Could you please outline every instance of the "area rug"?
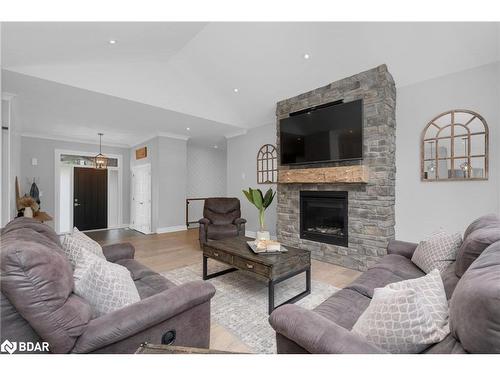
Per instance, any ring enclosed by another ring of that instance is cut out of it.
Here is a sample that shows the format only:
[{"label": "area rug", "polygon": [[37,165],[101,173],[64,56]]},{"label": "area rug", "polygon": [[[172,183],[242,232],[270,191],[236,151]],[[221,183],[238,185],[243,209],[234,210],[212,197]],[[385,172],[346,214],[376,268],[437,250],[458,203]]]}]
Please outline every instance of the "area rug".
[{"label": "area rug", "polygon": [[[212,321],[224,327],[240,340],[255,353],[276,353],[275,333],[268,322],[268,298],[267,281],[244,271],[236,271],[209,280],[216,289],[216,294],[212,300],[211,311]],[[324,301],[338,289],[328,284],[312,280],[312,293],[294,304],[308,309],[312,309]],[[305,275],[300,274],[275,286],[275,301],[277,305],[304,290],[305,286]],[[199,264],[177,269],[162,273],[165,277],[177,284],[201,279],[203,267]],[[209,261],[209,272],[212,273],[225,268],[221,263]]]}]

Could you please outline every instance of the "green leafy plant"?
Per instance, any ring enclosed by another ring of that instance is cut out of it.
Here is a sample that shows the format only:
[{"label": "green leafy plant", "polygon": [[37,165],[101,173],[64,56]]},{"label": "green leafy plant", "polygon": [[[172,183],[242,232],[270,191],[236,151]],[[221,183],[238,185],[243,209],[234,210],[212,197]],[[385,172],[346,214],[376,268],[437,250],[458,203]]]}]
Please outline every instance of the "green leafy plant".
[{"label": "green leafy plant", "polygon": [[276,193],[270,187],[264,195],[260,189],[255,189],[249,188],[248,191],[243,190],[243,192],[247,198],[259,211],[259,218],[260,230],[264,232],[264,226],[265,210],[269,207],[273,200]]}]

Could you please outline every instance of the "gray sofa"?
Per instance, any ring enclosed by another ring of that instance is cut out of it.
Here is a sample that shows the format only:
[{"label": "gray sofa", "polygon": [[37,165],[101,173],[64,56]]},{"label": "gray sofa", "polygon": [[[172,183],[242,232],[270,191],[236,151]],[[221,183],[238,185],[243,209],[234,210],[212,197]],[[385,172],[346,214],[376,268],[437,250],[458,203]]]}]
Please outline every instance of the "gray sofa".
[{"label": "gray sofa", "polygon": [[176,345],[208,348],[210,336],[210,301],[216,291],[210,283],[199,281],[186,283],[178,286],[134,260],[134,247],[129,244],[116,244],[102,247],[108,261],[122,265],[129,270],[141,297],[141,301],[92,320],[91,308],[87,302],[73,293],[73,269],[62,251],[58,235],[49,227],[29,218],[17,218],[9,223],[2,231],[1,242],[1,317],[0,342],[7,340],[18,342],[48,342],[52,353],[134,353],[142,342],[159,343],[173,341]]},{"label": "gray sofa", "polygon": [[[393,241],[388,244],[387,255],[361,275],[347,287],[337,292],[313,310],[307,310],[295,305],[285,305],[275,310],[268,319],[276,332],[277,348],[278,353],[383,353],[380,349],[368,343],[350,331],[357,320],[370,303],[375,288],[383,287],[390,283],[424,276],[423,272],[410,261],[417,244],[399,241]],[[456,261],[449,266],[443,276],[443,280],[450,307],[450,325],[451,333],[442,341],[426,349],[424,353],[500,353],[500,217],[492,214],[481,217],[470,224],[464,234],[464,241],[458,252]]]}]

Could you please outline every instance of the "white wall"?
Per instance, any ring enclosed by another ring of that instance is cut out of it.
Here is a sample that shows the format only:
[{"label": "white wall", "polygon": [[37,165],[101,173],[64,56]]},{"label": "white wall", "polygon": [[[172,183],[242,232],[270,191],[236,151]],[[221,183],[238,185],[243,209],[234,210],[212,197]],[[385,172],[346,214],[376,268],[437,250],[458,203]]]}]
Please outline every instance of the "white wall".
[{"label": "white wall", "polygon": [[[184,140],[165,137],[157,137],[133,147],[130,151],[130,161],[131,167],[137,165],[148,163],[151,164],[152,205],[151,209],[152,213],[152,232],[163,232],[183,229],[185,225],[185,203],[187,187],[187,142]],[[135,150],[144,146],[148,147],[147,148],[148,155],[145,159],[135,160]]]},{"label": "white wall", "polygon": [[[55,215],[55,206],[54,202],[55,196],[55,150],[58,149],[75,151],[94,152],[98,152],[100,146],[93,144],[79,143],[28,137],[24,136],[20,138],[20,165],[19,182],[21,194],[28,193],[34,176],[35,177],[41,194],[41,209],[54,217]],[[114,154],[122,156],[123,169],[122,182],[123,189],[122,202],[122,210],[123,224],[128,224],[130,219],[129,205],[130,197],[130,175],[127,163],[129,159],[129,150],[122,148],[103,146],[102,150],[104,154]],[[35,166],[32,165],[32,158],[37,158],[38,164]]]},{"label": "white wall", "polygon": [[[188,141],[187,148],[187,198],[223,197],[226,196],[227,188],[227,168],[226,147],[221,147],[217,149],[212,147],[199,145]],[[189,207],[189,221],[196,221],[202,217],[204,201],[191,201]]]},{"label": "white wall", "polygon": [[[499,175],[500,163],[500,79],[500,62],[434,79],[398,89],[397,94],[396,200],[396,237],[401,240],[418,241],[441,227],[447,230],[463,232],[470,222],[481,215],[492,212],[500,213],[500,179]],[[489,181],[464,181],[420,182],[420,138],[421,132],[427,123],[438,114],[451,109],[470,109],[483,115],[489,125],[490,133]]]},{"label": "white wall", "polygon": [[158,137],[158,181],[159,203],[158,224],[157,231],[161,232],[166,231],[177,230],[185,228],[185,204],[187,185],[187,141],[165,137]]},{"label": "white wall", "polygon": [[[241,189],[256,188],[260,188],[264,193],[270,186],[276,191],[276,185],[261,185],[257,184],[256,165],[257,154],[261,146],[265,144],[276,144],[276,127],[274,123],[256,128],[250,129],[247,134],[228,139],[227,144],[227,195],[231,197],[237,197],[240,199],[242,208],[242,217],[247,219],[246,231],[254,231],[259,229],[257,208],[248,202]],[[266,211],[266,226],[273,236],[276,235],[276,197],[272,204]]]}]

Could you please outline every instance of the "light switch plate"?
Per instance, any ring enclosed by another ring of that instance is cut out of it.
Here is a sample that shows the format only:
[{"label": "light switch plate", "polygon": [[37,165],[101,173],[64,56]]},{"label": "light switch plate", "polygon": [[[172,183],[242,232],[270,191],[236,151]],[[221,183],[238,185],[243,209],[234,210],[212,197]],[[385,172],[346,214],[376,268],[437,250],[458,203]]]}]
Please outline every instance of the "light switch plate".
[{"label": "light switch plate", "polygon": [[32,159],[31,163],[32,161],[32,166],[36,166],[38,165],[38,161],[37,158],[32,158]]}]

